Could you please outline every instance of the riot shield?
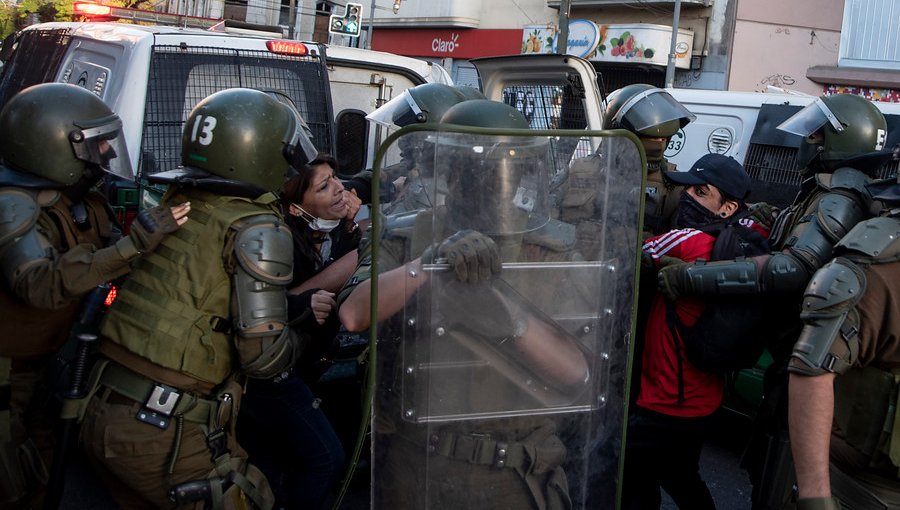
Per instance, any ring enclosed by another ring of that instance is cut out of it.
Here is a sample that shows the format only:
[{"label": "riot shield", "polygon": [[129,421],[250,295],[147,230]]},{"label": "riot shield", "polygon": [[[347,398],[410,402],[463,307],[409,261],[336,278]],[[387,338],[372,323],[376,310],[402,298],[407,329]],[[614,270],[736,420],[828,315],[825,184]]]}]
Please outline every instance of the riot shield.
[{"label": "riot shield", "polygon": [[[628,378],[630,337],[633,333],[642,192],[642,158],[635,137],[619,132],[501,130],[413,126],[401,130],[385,144],[430,144],[419,153],[433,154],[431,186],[424,188],[426,207],[381,217],[381,238],[373,270],[382,273],[402,266],[407,273],[406,300],[394,316],[378,325],[376,386],[373,407],[372,461],[373,508],[536,508],[615,508]],[[499,272],[488,278],[463,281],[443,248],[475,231],[491,240],[501,257]],[[590,156],[559,161],[553,147],[580,144],[591,148]]]}]

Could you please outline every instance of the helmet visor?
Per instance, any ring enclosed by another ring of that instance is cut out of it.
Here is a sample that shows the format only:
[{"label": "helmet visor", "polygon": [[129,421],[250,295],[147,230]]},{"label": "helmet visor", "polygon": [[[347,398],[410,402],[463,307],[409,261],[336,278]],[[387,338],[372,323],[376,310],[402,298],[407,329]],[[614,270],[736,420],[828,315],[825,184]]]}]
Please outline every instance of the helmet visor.
[{"label": "helmet visor", "polygon": [[315,158],[318,152],[312,140],[314,135],[297,108],[293,100],[285,94],[276,90],[270,90],[264,89],[263,91],[282,105],[290,112],[293,120],[293,127],[284,138],[285,149],[284,156],[293,167],[299,168]]},{"label": "helmet visor", "polygon": [[777,126],[777,129],[783,131],[803,137],[807,137],[817,131],[827,123],[831,124],[835,131],[839,132],[843,132],[843,127],[838,119],[821,98],[817,98],[814,102],[808,105],[793,115]]},{"label": "helmet visor", "polygon": [[667,92],[660,89],[650,89],[637,94],[632,97],[620,108],[613,120],[614,125],[618,125],[634,131],[642,131],[672,120],[678,120],[681,128],[697,118],[692,113]]},{"label": "helmet visor", "polygon": [[426,115],[407,89],[400,95],[392,99],[365,117],[368,120],[385,126],[394,127],[402,127],[411,124],[424,122]]},{"label": "helmet visor", "polygon": [[472,229],[490,235],[518,234],[538,229],[549,221],[549,144],[546,137],[473,135],[453,133],[436,134],[434,169],[435,177],[446,182],[447,197],[442,200],[440,196],[436,203],[446,203],[448,212],[447,223],[457,229]]},{"label": "helmet visor", "polygon": [[70,140],[74,151],[77,158],[97,166],[107,173],[123,179],[134,181],[134,175],[126,144],[122,135],[122,122],[116,115],[102,119],[91,121],[76,122],[75,125],[81,129],[73,131],[70,135]]}]

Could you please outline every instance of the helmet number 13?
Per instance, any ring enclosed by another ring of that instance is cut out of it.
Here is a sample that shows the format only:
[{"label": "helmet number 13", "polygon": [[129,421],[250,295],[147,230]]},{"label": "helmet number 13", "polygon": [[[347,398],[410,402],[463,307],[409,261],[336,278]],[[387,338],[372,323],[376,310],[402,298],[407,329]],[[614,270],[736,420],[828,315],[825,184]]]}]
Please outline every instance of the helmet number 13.
[{"label": "helmet number 13", "polygon": [[208,116],[198,115],[195,119],[191,134],[191,142],[198,142],[202,145],[207,146],[211,144],[213,140],[213,134],[212,132],[217,123],[216,117]]}]

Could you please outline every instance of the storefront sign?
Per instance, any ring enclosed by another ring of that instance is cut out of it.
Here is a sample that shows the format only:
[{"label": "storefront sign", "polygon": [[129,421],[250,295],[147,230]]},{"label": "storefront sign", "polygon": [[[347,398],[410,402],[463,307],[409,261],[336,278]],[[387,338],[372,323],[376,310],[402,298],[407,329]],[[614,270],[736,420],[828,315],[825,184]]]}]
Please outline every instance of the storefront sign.
[{"label": "storefront sign", "polygon": [[[600,27],[593,22],[586,20],[571,20],[569,24],[569,30],[566,53],[572,55],[586,58],[593,54],[600,42]],[[521,53],[557,53],[557,46],[558,34],[555,28],[544,25],[532,25],[523,28]]]},{"label": "storefront sign", "polygon": [[406,29],[376,29],[373,34],[372,49],[408,56],[447,57],[465,59],[487,56],[506,55],[519,53],[519,39],[522,31],[515,29],[460,29],[456,30]]},{"label": "storefront sign", "polygon": [[[596,61],[642,63],[666,66],[671,45],[671,27],[662,25],[648,24],[606,24],[600,25],[588,20],[571,20],[569,26],[569,35],[566,53]],[[544,25],[523,26],[521,48],[521,53],[555,53],[558,34],[555,27]],[[679,29],[676,41],[676,68],[685,69],[689,68],[693,41],[693,31],[685,29]]]},{"label": "storefront sign", "polygon": [[[672,28],[668,26],[649,24],[613,24],[600,26],[600,43],[595,54],[589,59],[594,61],[615,62],[620,63],[624,62],[648,64],[654,64],[664,66],[668,65],[668,56],[671,45]],[[675,52],[676,54],[675,67],[681,69],[689,69],[693,40],[693,31],[679,28],[676,40]]]}]

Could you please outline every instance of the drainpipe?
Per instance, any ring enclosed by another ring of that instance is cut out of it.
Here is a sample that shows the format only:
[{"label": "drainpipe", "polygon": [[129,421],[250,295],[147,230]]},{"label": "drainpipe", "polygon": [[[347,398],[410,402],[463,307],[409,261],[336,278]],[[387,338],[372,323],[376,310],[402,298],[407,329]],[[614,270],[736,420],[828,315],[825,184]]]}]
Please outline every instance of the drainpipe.
[{"label": "drainpipe", "polygon": [[674,78],[676,55],[676,48],[680,17],[681,0],[675,0],[671,41],[666,71],[665,86],[669,88],[673,87],[674,82]]}]

